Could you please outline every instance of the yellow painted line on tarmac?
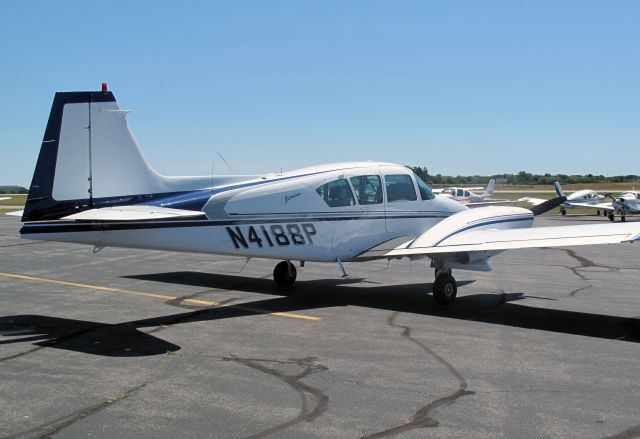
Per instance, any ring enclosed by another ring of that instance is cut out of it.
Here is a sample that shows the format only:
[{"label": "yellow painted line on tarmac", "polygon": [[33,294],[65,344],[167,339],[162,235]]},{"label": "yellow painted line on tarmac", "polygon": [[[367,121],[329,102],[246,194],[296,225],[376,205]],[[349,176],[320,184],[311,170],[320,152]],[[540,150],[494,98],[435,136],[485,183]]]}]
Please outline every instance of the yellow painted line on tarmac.
[{"label": "yellow painted line on tarmac", "polygon": [[[175,300],[180,297],[162,294],[134,291],[116,288],[72,282],[31,276],[9,273],[0,273],[0,276],[10,278],[39,282],[69,286],[80,288],[111,292],[168,300]],[[209,306],[229,307],[242,310],[267,314],[283,317],[313,321],[320,320],[320,318],[301,314],[285,312],[274,312],[267,310],[241,305],[221,305],[215,301],[209,301],[194,299],[185,299],[181,301],[200,305]]]}]

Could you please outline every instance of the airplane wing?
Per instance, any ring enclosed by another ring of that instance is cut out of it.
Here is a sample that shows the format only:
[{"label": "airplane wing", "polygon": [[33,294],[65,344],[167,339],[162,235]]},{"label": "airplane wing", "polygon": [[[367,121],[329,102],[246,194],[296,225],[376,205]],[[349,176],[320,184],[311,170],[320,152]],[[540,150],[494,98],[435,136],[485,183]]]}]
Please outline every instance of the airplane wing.
[{"label": "airplane wing", "polygon": [[432,192],[435,194],[439,194],[443,192],[446,188],[441,188],[439,189],[432,189]]},{"label": "airplane wing", "polygon": [[527,248],[608,244],[636,241],[640,239],[640,223],[622,223],[618,224],[597,224],[528,228],[504,229],[485,229],[473,231],[461,232],[452,231],[450,235],[441,240],[434,242],[433,237],[427,236],[428,231],[413,241],[408,242],[387,253],[387,257],[419,255],[434,255],[450,253],[460,253],[490,251],[500,251],[512,249]]},{"label": "airplane wing", "polygon": [[18,210],[20,211],[14,211],[5,213],[5,215],[10,216],[22,217],[24,211],[22,210]]},{"label": "airplane wing", "polygon": [[[495,200],[490,200],[470,202],[463,202],[464,205],[471,208],[487,206],[491,206],[492,205],[497,206],[512,205],[516,203],[516,200],[497,199]],[[545,201],[547,200],[542,200]]]},{"label": "airplane wing", "polygon": [[74,214],[61,218],[67,220],[92,221],[124,221],[147,220],[174,219],[201,217],[205,218],[204,212],[175,209],[144,205],[133,205],[131,206],[122,206],[91,209]]},{"label": "airplane wing", "polygon": [[8,200],[12,198],[10,197],[0,197],[0,201]]},{"label": "airplane wing", "polygon": [[612,203],[610,202],[594,204],[570,202],[571,203],[567,203],[572,207],[582,208],[601,209],[605,209],[612,210],[613,208]]},{"label": "airplane wing", "polygon": [[536,206],[543,203],[548,200],[544,199],[531,197],[524,197],[517,200],[519,202],[524,202]]}]

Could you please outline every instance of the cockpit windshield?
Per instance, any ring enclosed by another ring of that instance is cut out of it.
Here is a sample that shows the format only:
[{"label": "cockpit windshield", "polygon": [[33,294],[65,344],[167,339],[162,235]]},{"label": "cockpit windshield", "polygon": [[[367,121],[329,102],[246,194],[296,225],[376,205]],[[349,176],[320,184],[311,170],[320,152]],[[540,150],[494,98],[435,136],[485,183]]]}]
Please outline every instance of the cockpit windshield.
[{"label": "cockpit windshield", "polygon": [[432,191],[430,187],[416,174],[414,172],[414,177],[418,185],[418,186],[422,200],[430,200],[434,198],[435,198],[435,196]]}]

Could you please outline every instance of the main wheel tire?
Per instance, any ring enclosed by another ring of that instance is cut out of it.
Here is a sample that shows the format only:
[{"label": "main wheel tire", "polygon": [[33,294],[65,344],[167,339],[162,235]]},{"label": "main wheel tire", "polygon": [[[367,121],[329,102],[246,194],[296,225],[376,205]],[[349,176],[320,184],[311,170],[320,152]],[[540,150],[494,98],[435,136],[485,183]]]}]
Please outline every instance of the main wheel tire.
[{"label": "main wheel tire", "polygon": [[611,212],[608,216],[609,219],[612,223],[615,219],[615,215],[612,213]]},{"label": "main wheel tire", "polygon": [[297,271],[294,265],[287,261],[282,261],[275,266],[273,273],[273,278],[276,284],[281,287],[288,287],[292,286],[296,279],[297,275]]},{"label": "main wheel tire", "polygon": [[442,274],[437,277],[433,285],[433,295],[435,302],[439,305],[447,305],[453,303],[456,297],[457,291],[457,285],[454,277],[448,274]]},{"label": "main wheel tire", "polygon": [[566,211],[565,209],[561,209],[561,211],[560,211],[563,216],[566,215]]},{"label": "main wheel tire", "polygon": [[626,216],[622,215],[621,218],[621,222],[625,222],[626,220]]},{"label": "main wheel tire", "polygon": [[600,210],[596,210],[596,216],[600,216]]}]

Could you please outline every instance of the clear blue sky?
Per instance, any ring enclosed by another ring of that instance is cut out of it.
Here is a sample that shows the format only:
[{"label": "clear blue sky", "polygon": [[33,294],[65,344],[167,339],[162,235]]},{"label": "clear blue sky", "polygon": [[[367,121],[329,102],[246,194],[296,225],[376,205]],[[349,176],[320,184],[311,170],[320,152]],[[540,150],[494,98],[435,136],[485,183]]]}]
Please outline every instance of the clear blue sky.
[{"label": "clear blue sky", "polygon": [[122,108],[135,110],[128,122],[152,165],[165,174],[209,174],[215,159],[217,173],[228,172],[215,153],[219,150],[239,173],[258,173],[335,161],[369,159],[425,166],[434,174],[486,174],[518,171],[609,174],[640,173],[640,1],[315,1],[280,1],[172,2],[116,1],[90,2],[3,0],[0,5],[0,184],[29,184],[40,146],[54,91],[97,89],[106,80]]}]

